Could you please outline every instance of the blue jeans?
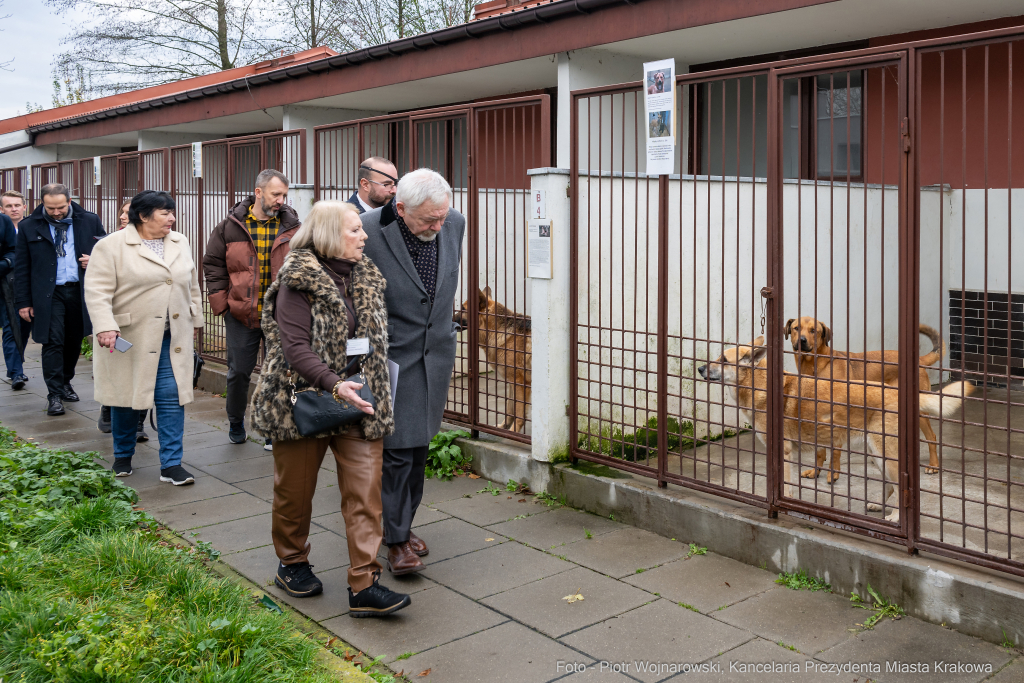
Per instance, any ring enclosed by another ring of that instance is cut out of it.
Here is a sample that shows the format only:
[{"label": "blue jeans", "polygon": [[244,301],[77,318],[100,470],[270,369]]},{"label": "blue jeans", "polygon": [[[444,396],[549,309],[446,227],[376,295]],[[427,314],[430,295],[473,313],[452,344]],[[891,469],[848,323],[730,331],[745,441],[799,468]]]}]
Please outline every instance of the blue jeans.
[{"label": "blue jeans", "polygon": [[20,325],[23,343],[27,342],[27,336],[29,325],[19,318],[13,321],[8,320],[6,303],[0,298],[0,327],[2,327],[2,349],[9,379],[14,379],[24,374],[22,356],[13,336],[11,325],[16,324]]},{"label": "blue jeans", "polygon": [[[157,373],[154,394],[154,401],[158,431],[161,470],[181,464],[183,454],[184,407],[179,404],[179,397],[170,359],[170,333],[165,331]],[[112,406],[111,411],[111,423],[115,458],[131,458],[135,452],[139,411],[126,407]]]}]

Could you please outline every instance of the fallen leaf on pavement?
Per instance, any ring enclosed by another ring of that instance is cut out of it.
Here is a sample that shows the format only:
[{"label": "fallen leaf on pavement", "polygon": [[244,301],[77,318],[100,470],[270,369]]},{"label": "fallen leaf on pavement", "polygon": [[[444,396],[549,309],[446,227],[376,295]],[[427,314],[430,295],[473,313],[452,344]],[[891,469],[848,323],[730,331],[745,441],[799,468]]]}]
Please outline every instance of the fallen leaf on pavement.
[{"label": "fallen leaf on pavement", "polygon": [[584,599],[580,592],[580,589],[578,588],[575,594],[563,597],[562,599],[567,601],[568,605],[578,601],[583,601]]},{"label": "fallen leaf on pavement", "polygon": [[480,477],[480,475],[479,475],[471,473],[468,476],[469,478],[474,479],[479,479]]},{"label": "fallen leaf on pavement", "polygon": [[351,654],[344,655],[344,660],[350,662],[355,658],[355,654]]},{"label": "fallen leaf on pavement", "polygon": [[731,586],[728,582],[724,582],[727,587],[731,587]]},{"label": "fallen leaf on pavement", "polygon": [[336,638],[332,636],[328,640],[327,644],[326,645],[327,648],[330,648],[336,639]]},{"label": "fallen leaf on pavement", "polygon": [[429,675],[431,671],[431,669],[429,668],[425,670],[416,675],[419,677],[424,677]]},{"label": "fallen leaf on pavement", "polygon": [[525,498],[517,500],[519,503],[523,503],[527,501],[526,500]]},{"label": "fallen leaf on pavement", "polygon": [[490,542],[496,540],[493,538],[487,538],[486,537],[485,542]]}]

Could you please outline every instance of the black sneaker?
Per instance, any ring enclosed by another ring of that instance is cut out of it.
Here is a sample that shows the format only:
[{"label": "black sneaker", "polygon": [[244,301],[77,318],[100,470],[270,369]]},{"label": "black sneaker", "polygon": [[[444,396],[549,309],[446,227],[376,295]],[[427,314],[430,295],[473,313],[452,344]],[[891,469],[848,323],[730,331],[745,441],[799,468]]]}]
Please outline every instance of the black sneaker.
[{"label": "black sneaker", "polygon": [[97,425],[100,432],[103,433],[108,434],[112,432],[111,409],[109,406],[101,406],[101,413]]},{"label": "black sneaker", "polygon": [[124,458],[115,458],[112,470],[117,478],[131,476],[133,472],[132,465],[132,460],[129,456]]},{"label": "black sneaker", "polygon": [[65,401],[72,402],[77,402],[81,399],[70,384],[65,384],[63,388],[63,397]]},{"label": "black sneaker", "polygon": [[138,411],[137,440],[139,443],[148,441],[149,437],[145,430],[145,422],[148,411]]},{"label": "black sneaker", "polygon": [[21,375],[12,379],[12,385],[11,383],[12,390],[18,391],[23,389],[28,379],[26,375]]},{"label": "black sneaker", "polygon": [[236,444],[241,444],[246,442],[247,436],[244,426],[244,422],[230,422],[229,437],[230,442]]},{"label": "black sneaker", "polygon": [[375,573],[373,582],[371,586],[354,594],[349,586],[349,601],[350,609],[349,616],[355,618],[381,617],[397,611],[411,604],[411,596],[392,591],[379,583],[379,573]]},{"label": "black sneaker", "polygon": [[265,438],[264,450],[272,452],[273,450],[273,446],[272,439],[268,438],[266,440]]},{"label": "black sneaker", "polygon": [[305,563],[297,563],[289,565],[280,564],[274,580],[275,584],[291,596],[300,598],[314,596],[322,593],[323,587],[321,582],[312,571],[313,564]]},{"label": "black sneaker", "polygon": [[61,397],[54,395],[48,396],[48,406],[46,412],[48,416],[55,416],[64,415],[65,411]]},{"label": "black sneaker", "polygon": [[194,483],[194,476],[186,470],[180,465],[176,465],[165,469],[161,469],[160,481],[163,482],[171,483],[175,486],[180,486]]}]

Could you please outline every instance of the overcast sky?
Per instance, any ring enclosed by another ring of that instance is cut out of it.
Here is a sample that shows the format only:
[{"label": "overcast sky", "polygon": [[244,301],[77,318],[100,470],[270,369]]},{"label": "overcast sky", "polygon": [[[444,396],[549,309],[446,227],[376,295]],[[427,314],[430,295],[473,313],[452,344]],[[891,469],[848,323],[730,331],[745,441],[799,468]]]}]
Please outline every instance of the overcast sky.
[{"label": "overcast sky", "polygon": [[48,108],[52,107],[52,85],[51,66],[53,59],[60,49],[62,39],[67,35],[73,15],[59,16],[43,4],[42,0],[4,0],[0,12],[0,16],[11,15],[0,23],[0,62],[15,58],[7,71],[0,71],[0,119],[11,117],[25,112],[26,100]]}]

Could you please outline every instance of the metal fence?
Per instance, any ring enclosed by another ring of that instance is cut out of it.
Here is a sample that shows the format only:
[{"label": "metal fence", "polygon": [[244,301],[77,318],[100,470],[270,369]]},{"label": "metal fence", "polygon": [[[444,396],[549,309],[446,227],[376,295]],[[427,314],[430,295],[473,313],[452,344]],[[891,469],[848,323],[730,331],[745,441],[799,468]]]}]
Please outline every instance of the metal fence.
[{"label": "metal fence", "polygon": [[11,191],[16,191],[24,194],[26,191],[26,175],[27,169],[24,167],[8,168],[0,169],[0,193]]},{"label": "metal fence", "polygon": [[322,126],[315,129],[315,199],[346,199],[358,189],[357,171],[360,161],[373,155],[391,159],[400,175],[419,167],[429,167],[444,175],[453,188],[453,207],[467,218],[467,227],[454,315],[464,306],[468,326],[460,335],[455,371],[446,410],[446,419],[483,431],[528,443],[530,430],[530,311],[524,257],[529,181],[526,170],[550,165],[550,115],[548,95],[425,110]]},{"label": "metal fence", "polygon": [[1012,58],[1024,52],[1024,30],[1016,29],[678,76],[675,83],[677,151],[673,175],[647,176],[645,146],[650,126],[641,83],[577,91],[572,94],[572,456],[765,508],[996,568],[1024,575],[1021,526],[1024,522],[1024,291],[1020,210],[1024,187],[1013,161],[1024,153],[1024,77]]}]

